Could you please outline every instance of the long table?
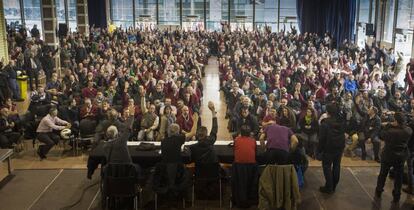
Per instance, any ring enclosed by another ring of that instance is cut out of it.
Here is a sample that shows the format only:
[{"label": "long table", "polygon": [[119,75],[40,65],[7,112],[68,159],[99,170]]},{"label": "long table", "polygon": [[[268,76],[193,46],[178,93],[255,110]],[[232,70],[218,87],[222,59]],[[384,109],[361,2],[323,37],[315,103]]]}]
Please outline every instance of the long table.
[{"label": "long table", "polygon": [[[161,155],[160,148],[161,142],[147,142],[147,141],[143,143],[151,143],[155,145],[155,149],[147,151],[139,150],[139,146],[142,142],[129,142],[127,143],[130,154],[133,162],[139,165],[144,168],[155,166],[155,164],[161,161]],[[234,160],[234,156],[233,147],[228,145],[233,141],[215,141],[214,148],[220,162],[223,163],[227,163],[231,164]],[[101,143],[91,151],[88,160],[88,173],[92,173],[100,164],[106,164],[106,160],[105,151],[103,147],[104,143]],[[184,149],[182,153],[182,159],[185,164],[191,163],[191,159],[189,151]],[[262,155],[262,151],[258,150],[256,159],[259,163],[263,161]],[[197,143],[196,141],[188,141],[190,142],[185,142],[184,146],[188,146]],[[258,146],[261,143],[257,142]]]}]

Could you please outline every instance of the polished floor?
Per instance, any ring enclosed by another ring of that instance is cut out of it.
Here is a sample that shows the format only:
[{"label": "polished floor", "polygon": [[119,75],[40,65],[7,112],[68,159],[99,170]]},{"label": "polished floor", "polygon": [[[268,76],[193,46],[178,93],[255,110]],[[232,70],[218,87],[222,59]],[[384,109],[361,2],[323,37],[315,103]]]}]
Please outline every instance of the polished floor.
[{"label": "polished floor", "polygon": [[[13,175],[0,182],[0,209],[14,210],[27,209],[35,210],[52,209],[77,209],[81,210],[92,209],[102,209],[101,204],[101,194],[99,186],[99,178],[96,174],[91,181],[85,178],[86,170],[78,169],[33,169],[31,170],[15,170]],[[393,185],[390,179],[386,184],[384,193],[381,200],[374,198],[374,191],[377,179],[373,179],[378,171],[378,167],[343,167],[341,173],[342,177],[335,194],[329,195],[323,194],[318,191],[318,187],[324,183],[321,167],[310,167],[306,173],[305,181],[305,185],[301,192],[301,202],[298,206],[298,210],[398,210],[408,210],[412,209],[413,200],[411,196],[402,195],[400,205],[396,206],[391,205],[391,194]],[[218,200],[196,200],[194,207],[189,207],[186,209],[203,210],[220,210],[229,209],[229,202],[230,188],[228,184],[224,184],[225,190],[222,209],[220,208]],[[143,198],[143,209],[154,209],[153,195],[150,191],[144,189]],[[181,209],[181,202],[159,202],[159,209]],[[249,209],[256,209],[254,206]],[[73,206],[70,208],[63,207]]]}]

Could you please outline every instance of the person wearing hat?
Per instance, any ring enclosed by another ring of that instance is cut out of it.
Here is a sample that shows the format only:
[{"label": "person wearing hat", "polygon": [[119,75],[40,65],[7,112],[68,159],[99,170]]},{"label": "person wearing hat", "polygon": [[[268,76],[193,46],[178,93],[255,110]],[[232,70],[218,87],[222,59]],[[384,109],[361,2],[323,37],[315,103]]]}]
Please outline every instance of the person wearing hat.
[{"label": "person wearing hat", "polygon": [[409,153],[408,146],[412,133],[412,129],[405,125],[406,118],[401,112],[396,112],[391,122],[387,123],[384,129],[381,130],[380,135],[381,139],[385,142],[385,146],[381,155],[381,167],[379,175],[377,180],[377,184],[375,194],[377,198],[381,198],[382,193],[384,190],[384,185],[391,167],[393,168],[394,172],[394,188],[392,194],[393,198],[392,202],[397,205],[400,199],[402,183],[403,179],[404,168],[404,164],[407,158]]}]

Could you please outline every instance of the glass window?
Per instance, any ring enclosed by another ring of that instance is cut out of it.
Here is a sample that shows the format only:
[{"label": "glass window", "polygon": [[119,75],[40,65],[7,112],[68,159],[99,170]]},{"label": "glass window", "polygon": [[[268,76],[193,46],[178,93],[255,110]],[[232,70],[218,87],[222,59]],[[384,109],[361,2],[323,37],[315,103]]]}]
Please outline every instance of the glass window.
[{"label": "glass window", "polygon": [[15,25],[19,25],[22,23],[21,20],[20,4],[18,0],[3,0],[4,13],[7,24],[11,24],[12,23]]},{"label": "glass window", "polygon": [[376,18],[376,5],[378,0],[371,0],[372,2],[372,7],[371,12],[372,10],[371,15],[371,23],[375,23],[373,24],[377,23],[374,21],[376,21],[375,16]]},{"label": "glass window", "polygon": [[[41,7],[40,0],[24,0],[23,4],[24,6],[24,15],[26,27],[29,31],[35,26],[33,25],[37,25],[37,27],[42,37],[42,30],[41,11]],[[30,33],[27,34],[30,35]]]},{"label": "glass window", "polygon": [[270,26],[273,32],[277,31],[278,8],[278,1],[276,0],[259,0],[254,2],[256,2],[256,7],[255,5],[256,13],[255,11],[256,16],[255,19],[257,28],[262,28],[265,26]]},{"label": "glass window", "polygon": [[66,23],[65,13],[65,9],[64,0],[56,0],[56,12],[57,22],[60,23]]},{"label": "glass window", "polygon": [[383,40],[390,43],[392,42],[393,29],[394,19],[395,1],[396,0],[388,0],[386,4],[385,13],[384,27]]},{"label": "glass window", "polygon": [[222,27],[220,22],[227,22],[228,20],[228,5],[229,5],[227,0],[207,0],[206,12],[207,30],[214,31],[221,31]]},{"label": "glass window", "polygon": [[397,21],[396,28],[395,47],[395,51],[402,54],[405,59],[405,62],[408,62],[411,55],[413,43],[413,38],[414,16],[414,0],[399,0],[398,7],[398,13],[396,21]]},{"label": "glass window", "polygon": [[180,4],[180,0],[159,0],[159,25],[179,25],[180,23],[180,10],[179,12]]},{"label": "glass window", "polygon": [[291,29],[290,26],[291,24],[293,28],[294,26],[298,32],[299,31],[298,26],[297,18],[296,5],[296,1],[288,0],[280,0],[280,27],[281,31],[283,29],[289,33]]},{"label": "glass window", "polygon": [[359,18],[358,22],[364,23],[368,23],[369,21],[369,11],[370,1],[372,0],[360,0],[359,11]]},{"label": "glass window", "polygon": [[398,11],[397,24],[397,28],[406,29],[412,29],[414,26],[414,0],[399,0]]},{"label": "glass window", "polygon": [[156,25],[156,0],[135,0],[136,14],[137,21],[136,22],[138,25],[138,27],[149,27],[153,25]]},{"label": "glass window", "polygon": [[204,29],[204,0],[182,0],[183,14],[183,29],[190,30]]},{"label": "glass window", "polygon": [[133,0],[112,0],[112,8],[111,6],[112,12],[113,24],[119,27],[126,28],[131,27],[133,24]]},{"label": "glass window", "polygon": [[76,31],[77,26],[77,22],[76,15],[77,17],[76,7],[76,0],[68,0],[68,9],[69,27],[69,31]]},{"label": "glass window", "polygon": [[242,30],[245,29],[250,31],[253,30],[253,3],[251,3],[255,1],[245,0],[230,0],[230,23],[231,30],[235,30],[240,29]]}]

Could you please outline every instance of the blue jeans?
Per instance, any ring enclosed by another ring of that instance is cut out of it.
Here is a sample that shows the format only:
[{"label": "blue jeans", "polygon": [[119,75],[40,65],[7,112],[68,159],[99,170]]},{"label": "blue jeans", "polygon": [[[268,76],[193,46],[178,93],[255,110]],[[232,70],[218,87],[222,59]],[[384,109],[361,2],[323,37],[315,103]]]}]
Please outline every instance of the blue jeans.
[{"label": "blue jeans", "polygon": [[9,78],[8,80],[9,86],[12,92],[13,97],[14,99],[18,99],[21,98],[20,92],[20,88],[17,83],[17,80],[15,79]]}]

